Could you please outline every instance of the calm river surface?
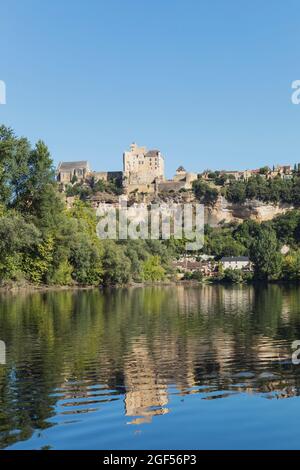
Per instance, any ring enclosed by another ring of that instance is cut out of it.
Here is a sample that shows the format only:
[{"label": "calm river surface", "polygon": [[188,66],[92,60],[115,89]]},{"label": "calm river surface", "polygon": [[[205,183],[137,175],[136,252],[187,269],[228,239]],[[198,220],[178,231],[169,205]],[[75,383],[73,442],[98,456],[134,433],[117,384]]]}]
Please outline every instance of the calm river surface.
[{"label": "calm river surface", "polygon": [[6,365],[0,365],[0,447],[11,449],[136,449],[287,448],[300,448],[300,367],[291,363],[292,341],[300,338],[300,288],[271,285],[267,287],[225,287],[219,286],[191,287],[177,286],[118,289],[106,291],[69,291],[23,294],[4,294],[0,296],[0,339],[6,343],[7,352]]}]

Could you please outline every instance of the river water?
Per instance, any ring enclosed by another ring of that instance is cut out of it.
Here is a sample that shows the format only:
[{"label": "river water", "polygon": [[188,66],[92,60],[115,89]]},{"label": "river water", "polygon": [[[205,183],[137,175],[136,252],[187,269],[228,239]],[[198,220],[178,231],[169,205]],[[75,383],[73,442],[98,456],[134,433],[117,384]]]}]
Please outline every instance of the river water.
[{"label": "river water", "polygon": [[190,286],[176,286],[123,288],[107,290],[64,291],[6,294],[0,295],[0,339],[6,344],[6,364],[0,365],[0,447],[12,449],[239,449],[300,448],[300,365],[292,365],[292,342],[300,337],[300,288],[274,285],[256,287]]}]

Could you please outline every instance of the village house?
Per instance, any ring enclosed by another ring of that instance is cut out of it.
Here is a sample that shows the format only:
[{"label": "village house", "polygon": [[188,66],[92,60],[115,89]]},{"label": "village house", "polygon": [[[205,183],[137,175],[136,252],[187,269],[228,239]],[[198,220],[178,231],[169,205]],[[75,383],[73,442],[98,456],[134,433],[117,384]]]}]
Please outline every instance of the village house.
[{"label": "village house", "polygon": [[222,257],[220,261],[221,264],[224,270],[227,269],[231,269],[235,270],[236,269],[241,270],[248,271],[252,270],[252,265],[249,258],[245,256],[239,256],[237,257],[231,256],[227,257]]},{"label": "village house", "polygon": [[[228,178],[227,183],[230,182],[230,179],[239,180],[247,180],[253,176],[259,176],[265,179],[272,179],[276,177],[280,177],[282,179],[291,179],[293,176],[293,170],[291,165],[278,165],[272,169],[268,169],[264,171],[260,168],[256,169],[238,170],[223,170],[219,171],[219,175],[222,176],[226,175]],[[215,172],[207,170],[197,176],[205,180],[211,180],[210,174]],[[298,164],[298,172],[300,167]]]},{"label": "village house", "polygon": [[277,168],[280,174],[290,174],[292,173],[292,169],[291,165],[281,165],[283,166],[278,166]]},{"label": "village house", "polygon": [[185,273],[192,273],[199,272],[203,274],[204,276],[209,277],[216,275],[218,270],[218,265],[213,256],[205,256],[196,257],[190,256],[185,256],[173,261],[173,266],[178,272],[181,277],[183,277]]},{"label": "village house", "polygon": [[275,167],[266,174],[266,178],[268,179],[272,179],[278,177],[279,177],[282,179],[291,179],[293,176],[293,171],[291,165],[278,165]]}]

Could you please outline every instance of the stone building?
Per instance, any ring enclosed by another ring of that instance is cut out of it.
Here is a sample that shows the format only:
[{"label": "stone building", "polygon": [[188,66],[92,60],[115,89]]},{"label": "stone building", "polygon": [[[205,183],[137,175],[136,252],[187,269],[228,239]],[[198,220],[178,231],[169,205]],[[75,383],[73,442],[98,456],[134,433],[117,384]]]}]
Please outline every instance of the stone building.
[{"label": "stone building", "polygon": [[147,150],[146,147],[140,147],[134,142],[130,147],[130,151],[125,151],[123,155],[123,177],[124,185],[128,192],[135,190],[142,192],[153,192],[155,189],[154,185],[156,182],[164,180],[164,158],[159,150]]},{"label": "stone building", "polygon": [[84,182],[90,172],[90,169],[88,161],[76,161],[74,162],[60,162],[57,168],[56,175],[57,181],[65,185],[71,183],[75,180],[79,182]]},{"label": "stone building", "polygon": [[198,175],[195,173],[187,172],[182,165],[176,171],[176,173],[173,178],[174,179],[159,181],[157,184],[156,190],[161,193],[168,192],[178,192],[181,190],[188,190],[192,189],[192,182],[198,179]]},{"label": "stone building", "polygon": [[112,171],[102,172],[92,171],[89,165],[88,161],[78,161],[74,162],[60,162],[57,168],[56,173],[56,180],[60,183],[63,190],[65,189],[67,185],[75,183],[81,183],[94,184],[101,180],[105,182],[117,182],[121,187],[122,183],[123,173],[122,171]]},{"label": "stone building", "polygon": [[247,256],[241,256],[233,257],[235,256],[231,256],[229,257],[222,257],[220,261],[223,267],[223,269],[233,269],[248,270],[252,270],[252,264]]},{"label": "stone building", "polygon": [[187,172],[182,165],[176,171],[176,173],[173,179],[176,182],[180,181],[185,183],[185,187],[186,189],[190,189],[192,186],[193,181],[195,181],[199,178],[198,177],[197,173]]}]

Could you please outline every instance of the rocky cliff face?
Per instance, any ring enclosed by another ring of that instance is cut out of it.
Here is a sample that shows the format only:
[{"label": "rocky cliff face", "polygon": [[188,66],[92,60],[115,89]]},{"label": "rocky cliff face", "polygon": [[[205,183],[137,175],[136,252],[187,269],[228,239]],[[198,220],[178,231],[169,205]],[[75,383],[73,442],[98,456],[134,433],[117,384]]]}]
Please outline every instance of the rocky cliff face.
[{"label": "rocky cliff face", "polygon": [[281,204],[267,204],[257,200],[249,200],[242,204],[236,204],[228,202],[224,197],[220,196],[214,206],[208,207],[210,206],[205,207],[205,220],[209,225],[214,226],[218,225],[221,222],[242,222],[243,220],[250,219],[260,222],[270,220],[276,216],[284,213],[294,208],[292,205],[280,203]]},{"label": "rocky cliff face", "polygon": [[[241,222],[245,220],[250,219],[260,222],[270,220],[279,215],[283,214],[288,211],[294,209],[293,205],[281,203],[277,204],[264,203],[257,200],[248,200],[243,204],[234,204],[226,200],[223,196],[219,195],[217,202],[213,205],[209,205],[205,206],[205,222],[212,226],[216,226],[222,222]],[[192,191],[187,191],[183,192],[177,192],[157,195],[153,194],[141,194],[137,193],[129,197],[128,202],[129,206],[135,203],[144,203],[149,204],[154,203],[158,204],[165,203],[169,204],[176,203],[181,204],[197,202]],[[105,193],[97,193],[97,195],[93,196],[90,201],[95,209],[99,206],[99,201],[102,204],[109,203],[117,206],[119,200],[118,196],[112,195]],[[67,198],[73,200],[68,202],[71,207],[74,198]]]},{"label": "rocky cliff face", "polygon": [[[280,203],[278,204],[264,203],[258,200],[248,200],[243,204],[235,204],[228,201],[222,196],[220,195],[216,203],[211,206],[205,206],[205,222],[212,226],[216,226],[222,222],[243,222],[244,220],[251,219],[260,222],[270,220],[279,215],[283,214],[288,211],[294,209],[294,206],[288,204]],[[196,202],[196,200],[192,191],[188,191],[183,193],[176,193],[163,198],[158,198],[157,202],[189,203]]]}]

